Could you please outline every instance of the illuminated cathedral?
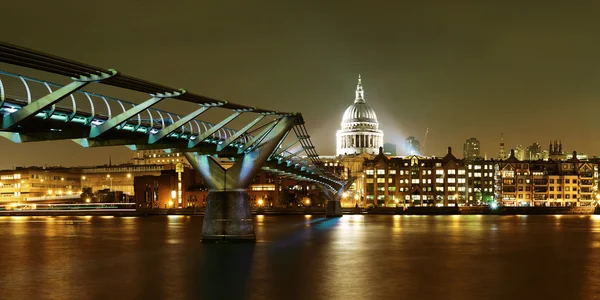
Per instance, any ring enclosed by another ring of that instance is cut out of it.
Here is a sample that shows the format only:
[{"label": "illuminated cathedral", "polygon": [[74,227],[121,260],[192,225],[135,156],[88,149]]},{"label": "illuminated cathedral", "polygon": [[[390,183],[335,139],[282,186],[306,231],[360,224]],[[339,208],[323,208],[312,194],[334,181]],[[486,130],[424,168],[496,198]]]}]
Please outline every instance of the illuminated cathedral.
[{"label": "illuminated cathedral", "polygon": [[383,132],[378,129],[379,125],[376,115],[373,109],[366,103],[360,75],[359,74],[354,103],[345,110],[341,124],[341,130],[338,130],[336,136],[336,156],[342,155],[359,154],[363,153],[376,154],[379,152],[379,148],[383,146]]}]

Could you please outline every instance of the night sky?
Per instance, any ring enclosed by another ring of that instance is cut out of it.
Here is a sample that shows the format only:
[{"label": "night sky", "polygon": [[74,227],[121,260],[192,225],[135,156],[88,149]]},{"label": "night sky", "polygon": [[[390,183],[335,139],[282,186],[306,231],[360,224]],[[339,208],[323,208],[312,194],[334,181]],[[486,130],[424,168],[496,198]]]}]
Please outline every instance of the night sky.
[{"label": "night sky", "polygon": [[[464,139],[477,137],[488,157],[497,157],[500,134],[504,133],[507,148],[539,142],[546,149],[550,140],[561,139],[565,150],[600,155],[597,117],[600,106],[600,1],[594,1],[200,1],[110,1],[3,1],[0,40],[108,68],[114,68],[126,74],[176,87],[183,87],[196,93],[237,103],[285,111],[302,112],[318,153],[328,155],[335,154],[335,132],[339,129],[343,110],[353,102],[357,74],[362,74],[367,102],[375,109],[387,142],[400,142],[410,135],[422,140],[428,127],[427,155],[443,155],[450,145],[461,158]],[[0,168],[28,165],[56,164],[69,165],[106,163],[111,153],[113,162],[127,162],[133,153],[125,148],[84,149],[69,141],[16,145],[1,139],[1,155]]]}]

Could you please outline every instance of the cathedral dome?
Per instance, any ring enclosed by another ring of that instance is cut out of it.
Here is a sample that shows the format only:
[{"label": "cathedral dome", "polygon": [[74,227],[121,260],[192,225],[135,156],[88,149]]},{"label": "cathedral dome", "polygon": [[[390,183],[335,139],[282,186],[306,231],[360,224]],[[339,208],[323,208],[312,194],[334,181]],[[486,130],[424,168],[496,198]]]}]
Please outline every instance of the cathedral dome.
[{"label": "cathedral dome", "polygon": [[347,108],[343,115],[342,126],[349,123],[364,123],[362,122],[369,123],[378,123],[376,115],[373,109],[367,104],[363,101],[364,102],[356,102]]},{"label": "cathedral dome", "polygon": [[378,127],[378,123],[376,115],[373,109],[365,102],[364,95],[364,89],[363,91],[360,75],[359,75],[357,88],[356,91],[356,97],[354,103],[346,109],[343,115],[342,121],[341,125],[343,129],[366,129],[370,128],[376,130]]},{"label": "cathedral dome", "polygon": [[365,102],[364,92],[359,74],[358,83],[356,90],[356,96],[353,104],[346,109],[343,115],[341,126],[341,130],[338,130],[336,134],[336,155],[347,155],[364,153],[375,154],[383,144],[383,132],[378,129],[379,124],[374,110]]}]

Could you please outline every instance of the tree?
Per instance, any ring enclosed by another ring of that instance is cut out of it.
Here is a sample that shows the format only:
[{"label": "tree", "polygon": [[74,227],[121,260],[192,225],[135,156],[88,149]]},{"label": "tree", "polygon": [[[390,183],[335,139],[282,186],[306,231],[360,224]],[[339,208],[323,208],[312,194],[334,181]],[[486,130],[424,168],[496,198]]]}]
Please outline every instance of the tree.
[{"label": "tree", "polygon": [[494,198],[492,193],[488,192],[483,192],[482,195],[482,199],[483,203],[490,204],[494,201]]},{"label": "tree", "polygon": [[88,202],[95,202],[95,198],[96,198],[91,187],[83,187],[82,190],[82,192],[80,196],[81,201],[85,203]]}]

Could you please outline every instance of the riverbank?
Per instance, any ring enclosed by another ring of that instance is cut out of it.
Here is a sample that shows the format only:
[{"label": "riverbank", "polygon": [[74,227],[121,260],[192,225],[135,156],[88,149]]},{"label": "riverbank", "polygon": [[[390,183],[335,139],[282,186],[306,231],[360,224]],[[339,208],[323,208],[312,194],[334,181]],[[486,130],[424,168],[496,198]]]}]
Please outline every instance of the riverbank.
[{"label": "riverbank", "polygon": [[[358,208],[343,208],[343,214],[348,215],[356,214],[367,215],[585,215],[600,214],[600,207],[499,207],[495,208],[487,207],[410,207],[405,209],[401,208],[372,208],[368,209]],[[104,209],[100,210],[58,210],[52,211],[48,210],[40,211],[33,210],[7,211],[0,212],[0,216],[113,216],[117,217],[140,216],[165,215],[191,215],[204,216],[204,208],[196,208],[194,209],[179,209],[127,210],[120,209],[118,210]],[[250,211],[254,215],[325,215],[325,208],[274,208],[254,209]]]}]

